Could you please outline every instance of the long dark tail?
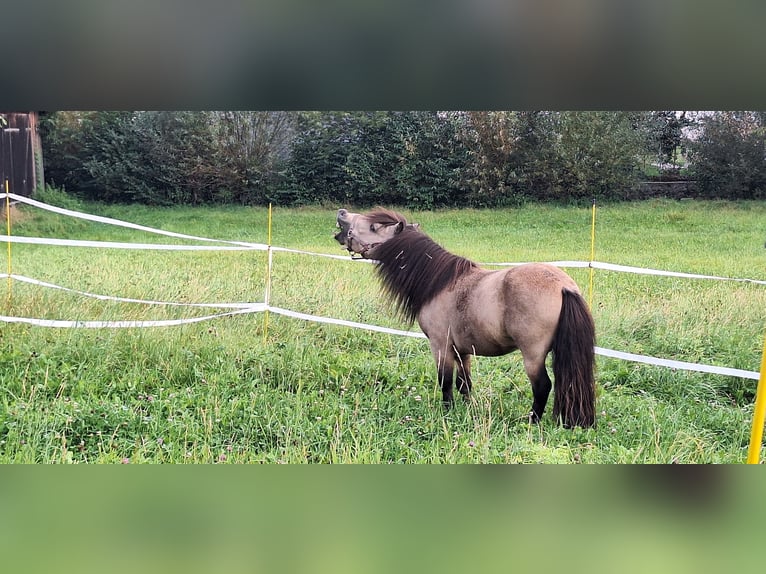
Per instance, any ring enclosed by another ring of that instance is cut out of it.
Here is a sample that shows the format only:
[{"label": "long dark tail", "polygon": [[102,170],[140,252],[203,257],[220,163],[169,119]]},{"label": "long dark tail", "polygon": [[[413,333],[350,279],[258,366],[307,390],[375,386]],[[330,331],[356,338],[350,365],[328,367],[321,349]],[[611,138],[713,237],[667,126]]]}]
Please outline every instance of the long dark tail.
[{"label": "long dark tail", "polygon": [[595,423],[595,383],[594,378],[595,356],[595,325],[591,314],[582,296],[574,291],[562,289],[562,304],[558,326],[553,342],[554,404],[553,414],[556,419],[560,417],[566,427],[582,426],[591,428]]}]

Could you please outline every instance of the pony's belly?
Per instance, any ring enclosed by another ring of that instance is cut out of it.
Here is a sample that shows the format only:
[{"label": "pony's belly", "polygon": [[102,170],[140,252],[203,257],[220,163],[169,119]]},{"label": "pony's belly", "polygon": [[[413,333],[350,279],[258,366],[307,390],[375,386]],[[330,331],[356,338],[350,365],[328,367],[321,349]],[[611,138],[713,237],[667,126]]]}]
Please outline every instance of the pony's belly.
[{"label": "pony's belly", "polygon": [[501,342],[485,336],[486,337],[466,337],[459,341],[455,341],[455,346],[460,353],[482,356],[501,356],[510,353],[518,348],[511,342]]},{"label": "pony's belly", "polygon": [[517,349],[515,342],[505,331],[495,315],[482,320],[462,321],[452,321],[449,328],[451,342],[459,352],[483,356],[500,356]]},{"label": "pony's belly", "polygon": [[475,280],[468,285],[455,290],[427,305],[418,317],[419,324],[430,340],[440,346],[453,347],[458,353],[485,356],[501,356],[517,349],[516,343],[504,328],[502,309],[496,290],[468,289],[477,285]]}]

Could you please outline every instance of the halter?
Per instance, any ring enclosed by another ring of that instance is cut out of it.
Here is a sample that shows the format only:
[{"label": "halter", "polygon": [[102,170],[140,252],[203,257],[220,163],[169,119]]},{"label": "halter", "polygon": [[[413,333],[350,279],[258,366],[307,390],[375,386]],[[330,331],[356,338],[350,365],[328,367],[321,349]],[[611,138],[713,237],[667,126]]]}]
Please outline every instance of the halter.
[{"label": "halter", "polygon": [[[354,238],[362,247],[361,251],[357,252],[361,257],[366,259],[367,252],[380,244],[380,242],[376,243],[364,243],[355,238]],[[350,225],[346,235],[346,240],[347,250],[352,253],[352,260],[353,258],[354,252],[351,250],[349,242],[352,238],[353,225]]]}]

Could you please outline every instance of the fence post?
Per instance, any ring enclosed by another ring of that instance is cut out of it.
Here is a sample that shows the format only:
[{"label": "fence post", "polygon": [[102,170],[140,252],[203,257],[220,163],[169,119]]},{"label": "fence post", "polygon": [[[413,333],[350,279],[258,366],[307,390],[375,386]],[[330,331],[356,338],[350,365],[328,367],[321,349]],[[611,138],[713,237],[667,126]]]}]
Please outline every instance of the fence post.
[{"label": "fence post", "polygon": [[593,263],[595,259],[595,233],[596,211],[596,198],[594,197],[592,201],[592,210],[591,233],[591,250],[589,267],[590,271],[589,276],[589,301],[588,299],[589,306],[592,310],[592,305],[594,285],[594,272]]},{"label": "fence post", "polygon": [[7,244],[7,272],[8,276],[7,280],[8,284],[7,303],[10,304],[12,291],[12,280],[11,276],[12,272],[11,255],[11,220],[10,207],[9,182],[7,178],[4,185],[5,189],[5,203],[6,227],[8,239]]},{"label": "fence post", "polygon": [[760,372],[759,381],[757,387],[750,443],[748,453],[747,464],[758,464],[766,415],[766,337],[765,335]]},{"label": "fence post", "polygon": [[272,204],[269,202],[268,215],[267,250],[266,285],[265,290],[264,328],[264,344],[267,340],[269,321],[269,311],[271,286],[272,264]]}]

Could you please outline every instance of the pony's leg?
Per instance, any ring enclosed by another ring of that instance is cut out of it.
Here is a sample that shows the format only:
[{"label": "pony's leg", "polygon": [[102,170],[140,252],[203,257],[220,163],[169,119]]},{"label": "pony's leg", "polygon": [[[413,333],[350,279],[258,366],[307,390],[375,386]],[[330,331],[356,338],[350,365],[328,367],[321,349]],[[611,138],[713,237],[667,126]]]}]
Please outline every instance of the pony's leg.
[{"label": "pony's leg", "polygon": [[437,348],[432,350],[436,362],[438,379],[439,384],[442,390],[443,402],[445,407],[449,408],[454,402],[452,389],[453,385],[455,365],[454,357],[451,352],[446,352]]},{"label": "pony's leg", "polygon": [[533,357],[524,357],[524,366],[532,387],[533,397],[533,402],[532,409],[529,415],[530,422],[537,423],[541,420],[552,386],[551,380],[547,372],[545,365],[545,354],[541,357],[537,356]]},{"label": "pony's leg", "polygon": [[458,390],[462,394],[464,399],[469,400],[472,389],[471,368],[471,354],[460,354],[458,356],[456,385]]}]

